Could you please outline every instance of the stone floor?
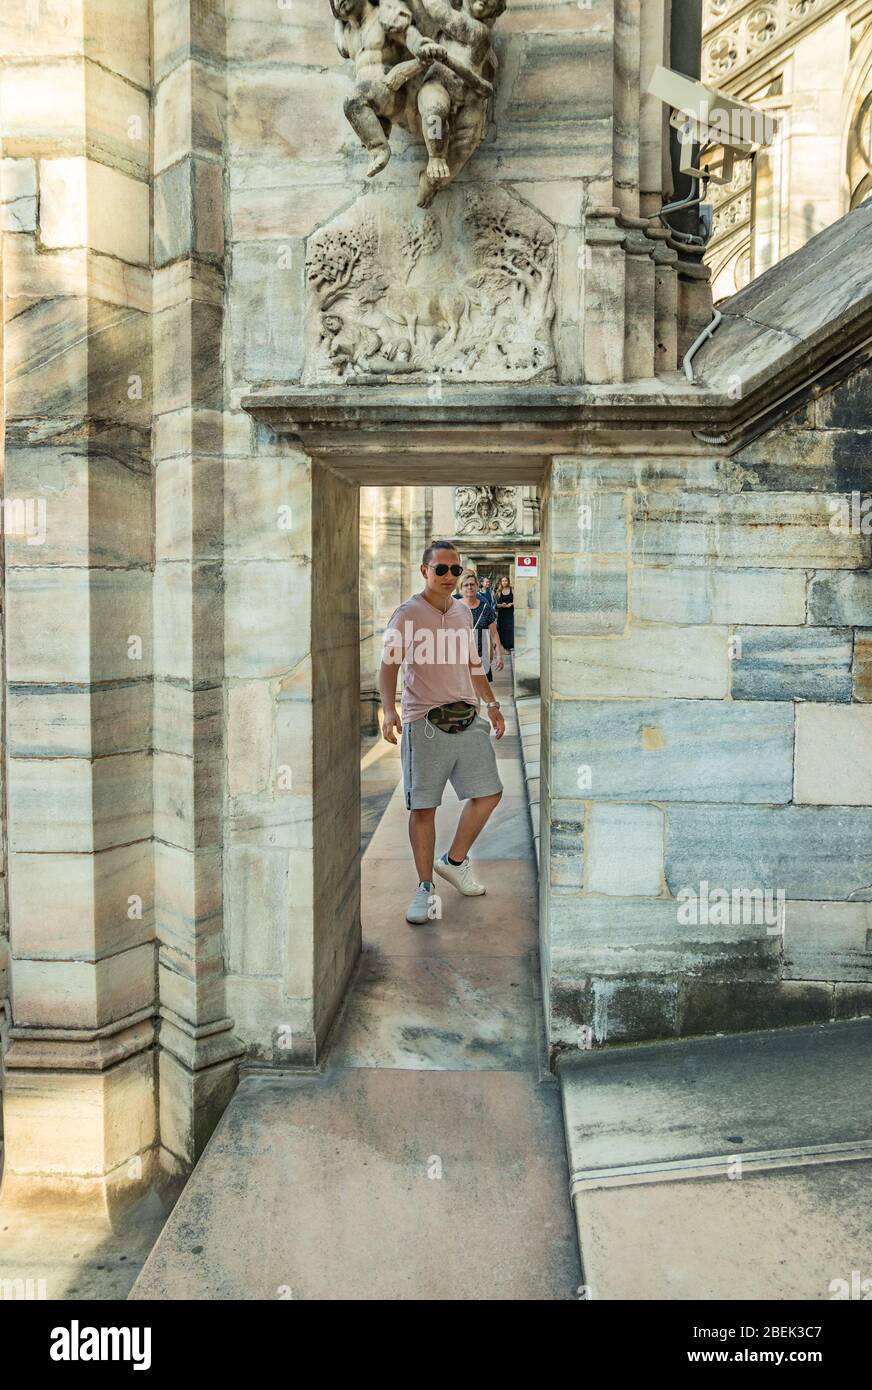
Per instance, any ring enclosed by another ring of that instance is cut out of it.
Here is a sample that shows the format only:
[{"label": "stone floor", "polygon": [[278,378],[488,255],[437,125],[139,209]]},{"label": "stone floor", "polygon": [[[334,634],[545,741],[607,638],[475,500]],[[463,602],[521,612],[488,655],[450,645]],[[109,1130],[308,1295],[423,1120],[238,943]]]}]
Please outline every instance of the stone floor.
[{"label": "stone floor", "polygon": [[575,1054],[560,1065],[568,1149],[586,1285],[592,1300],[826,1300],[872,1296],[872,1019],[692,1039]]},{"label": "stone floor", "polygon": [[[243,1080],[137,1282],[131,1298],[575,1300],[580,1277],[557,1083],[540,1065],[544,1054],[536,946],[537,878],[517,723],[508,671],[495,681],[507,718],[507,733],[496,746],[505,795],[472,853],[488,894],[466,900],[443,882],[440,916],[425,927],[410,928],[403,915],[416,887],[397,749],[370,739],[363,756],[363,955],[318,1077],[251,1075]],[[450,787],[437,817],[437,853],[447,848],[460,805]]]}]

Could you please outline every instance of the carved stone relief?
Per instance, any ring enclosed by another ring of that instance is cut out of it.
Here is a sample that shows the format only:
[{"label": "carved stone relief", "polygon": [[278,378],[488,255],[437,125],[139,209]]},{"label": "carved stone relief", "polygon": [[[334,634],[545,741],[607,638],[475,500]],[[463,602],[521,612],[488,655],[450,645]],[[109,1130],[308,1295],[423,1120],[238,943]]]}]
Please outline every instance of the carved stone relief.
[{"label": "carved stone relief", "polygon": [[490,43],[493,25],[506,8],[506,0],[331,0],[337,47],[342,57],[354,60],[354,89],[343,105],[347,119],[369,155],[368,178],[379,174],[391,158],[390,133],[394,124],[425,141],[427,160],[419,180],[418,205],[426,208],[466,164],[484,136],[497,60]]},{"label": "carved stone relief", "polygon": [[309,238],[307,249],[307,325],[306,382],[382,383],[388,378],[431,381],[438,392],[442,381],[554,380],[555,364],[551,327],[554,316],[555,231],[548,220],[499,185],[462,185],[445,190],[433,209],[417,209],[410,189],[373,190]]},{"label": "carved stone relief", "polygon": [[514,534],[517,530],[517,512],[516,489],[509,486],[460,486],[455,489],[455,534],[459,536],[475,534],[493,535],[498,534]]}]

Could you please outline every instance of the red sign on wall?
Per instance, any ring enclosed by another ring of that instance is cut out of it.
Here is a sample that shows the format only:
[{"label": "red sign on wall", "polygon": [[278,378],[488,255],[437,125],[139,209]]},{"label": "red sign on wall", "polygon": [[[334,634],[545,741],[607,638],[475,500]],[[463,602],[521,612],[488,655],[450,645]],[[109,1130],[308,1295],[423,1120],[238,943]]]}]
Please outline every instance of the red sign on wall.
[{"label": "red sign on wall", "polygon": [[516,555],[516,577],[527,575],[525,576],[536,577],[538,570],[538,555]]}]

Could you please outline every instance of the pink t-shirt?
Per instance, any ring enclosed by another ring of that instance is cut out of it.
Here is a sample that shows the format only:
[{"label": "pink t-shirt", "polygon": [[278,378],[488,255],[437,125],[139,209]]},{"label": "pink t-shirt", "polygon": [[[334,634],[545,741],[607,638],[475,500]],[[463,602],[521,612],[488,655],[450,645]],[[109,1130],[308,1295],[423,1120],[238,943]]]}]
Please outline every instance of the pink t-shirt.
[{"label": "pink t-shirt", "polygon": [[416,594],[399,606],[391,616],[384,635],[383,658],[398,664],[402,660],[403,679],[402,716],[405,723],[422,717],[434,706],[464,700],[479,709],[480,699],[472,683],[472,674],[485,674],[476,646],[470,610],[466,604],[454,598],[444,614],[420,594]]}]

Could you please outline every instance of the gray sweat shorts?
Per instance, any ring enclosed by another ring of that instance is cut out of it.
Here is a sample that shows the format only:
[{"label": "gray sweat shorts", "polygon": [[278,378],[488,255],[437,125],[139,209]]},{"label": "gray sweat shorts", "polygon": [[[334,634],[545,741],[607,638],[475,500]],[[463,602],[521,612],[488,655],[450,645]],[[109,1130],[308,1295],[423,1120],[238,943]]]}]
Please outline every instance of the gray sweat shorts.
[{"label": "gray sweat shorts", "polygon": [[403,724],[400,743],[406,807],[411,810],[440,806],[446,782],[450,780],[457,797],[461,800],[495,794],[503,789],[498,770],[489,721],[478,715],[468,728],[456,733],[450,733],[435,727],[424,716]]}]

